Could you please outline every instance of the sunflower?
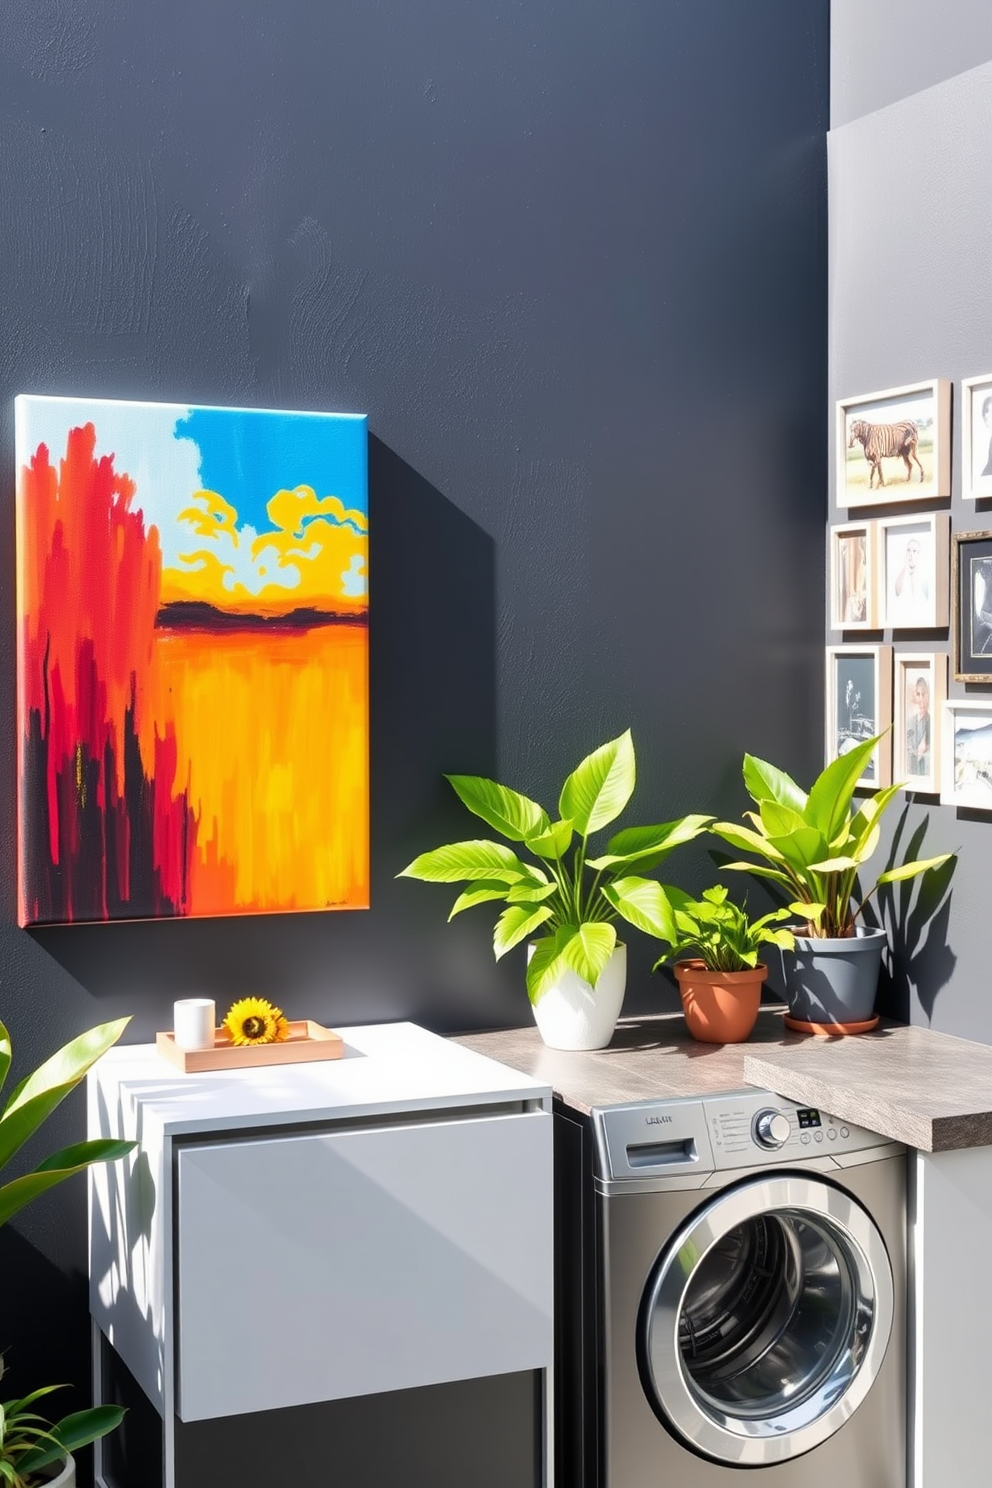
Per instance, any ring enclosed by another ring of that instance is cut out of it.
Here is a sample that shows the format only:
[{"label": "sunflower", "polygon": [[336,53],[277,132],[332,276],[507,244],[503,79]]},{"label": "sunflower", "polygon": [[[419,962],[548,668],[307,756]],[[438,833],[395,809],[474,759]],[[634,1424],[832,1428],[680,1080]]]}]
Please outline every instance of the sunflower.
[{"label": "sunflower", "polygon": [[288,1022],[281,1010],[264,999],[253,997],[246,997],[234,1003],[222,1021],[234,1045],[254,1045],[283,1041],[289,1036]]}]

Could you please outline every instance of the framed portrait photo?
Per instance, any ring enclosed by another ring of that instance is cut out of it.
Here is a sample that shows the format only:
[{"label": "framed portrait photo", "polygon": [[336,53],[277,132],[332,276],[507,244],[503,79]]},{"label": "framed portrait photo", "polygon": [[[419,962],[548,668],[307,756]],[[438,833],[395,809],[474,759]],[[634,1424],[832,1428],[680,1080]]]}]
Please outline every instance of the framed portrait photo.
[{"label": "framed portrait photo", "polygon": [[953,534],[953,550],[952,594],[953,598],[952,633],[954,676],[957,681],[992,683],[992,531],[975,531]]},{"label": "framed portrait photo", "polygon": [[961,386],[962,461],[962,497],[969,500],[992,496],[992,373],[963,380]]},{"label": "framed portrait photo", "polygon": [[940,800],[942,804],[992,811],[992,701],[954,700],[944,704]]},{"label": "framed portrait photo", "polygon": [[940,789],[940,723],[947,690],[947,654],[930,652],[910,653],[898,652],[894,659],[893,778],[907,790],[936,794]]},{"label": "framed portrait photo", "polygon": [[837,525],[830,528],[830,560],[831,628],[839,630],[874,630],[879,624],[876,524],[870,521]]},{"label": "framed portrait photo", "polygon": [[[828,763],[890,727],[892,720],[892,648],[888,646],[861,646],[853,644],[826,648],[826,759]],[[873,751],[858,784],[871,789],[887,786],[891,781],[891,738],[887,733]]]},{"label": "framed portrait photo", "polygon": [[950,417],[951,385],[948,379],[935,380],[838,401],[836,408],[836,504],[841,508],[920,500],[931,500],[950,496]]},{"label": "framed portrait photo", "polygon": [[949,545],[950,519],[948,513],[930,513],[917,516],[878,519],[878,543],[881,574],[881,625],[895,629],[933,629],[947,626],[949,602]]}]

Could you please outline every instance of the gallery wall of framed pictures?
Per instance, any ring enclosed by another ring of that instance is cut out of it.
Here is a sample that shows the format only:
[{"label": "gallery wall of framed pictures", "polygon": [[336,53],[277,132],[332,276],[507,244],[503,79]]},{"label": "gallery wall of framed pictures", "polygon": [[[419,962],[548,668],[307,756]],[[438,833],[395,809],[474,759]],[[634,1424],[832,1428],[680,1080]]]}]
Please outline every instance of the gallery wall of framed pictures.
[{"label": "gallery wall of framed pictures", "polygon": [[887,731],[858,785],[871,790],[895,781],[908,791],[939,795],[941,803],[992,813],[992,372],[963,379],[960,385],[960,496],[990,514],[987,523],[965,521],[963,531],[952,518],[952,383],[943,377],[837,401],[835,409],[836,471],[828,540],[828,623],[832,636],[826,650],[826,758],[834,759],[867,738]]}]

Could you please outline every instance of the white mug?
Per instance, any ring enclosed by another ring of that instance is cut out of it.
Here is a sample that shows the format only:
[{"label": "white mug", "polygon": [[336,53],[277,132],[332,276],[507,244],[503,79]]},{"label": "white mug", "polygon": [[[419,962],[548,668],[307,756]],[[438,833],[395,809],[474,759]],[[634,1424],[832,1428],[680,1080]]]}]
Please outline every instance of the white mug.
[{"label": "white mug", "polygon": [[206,998],[187,998],[175,1002],[173,1038],[177,1047],[191,1051],[210,1049],[214,1047],[216,1010],[214,1000]]}]

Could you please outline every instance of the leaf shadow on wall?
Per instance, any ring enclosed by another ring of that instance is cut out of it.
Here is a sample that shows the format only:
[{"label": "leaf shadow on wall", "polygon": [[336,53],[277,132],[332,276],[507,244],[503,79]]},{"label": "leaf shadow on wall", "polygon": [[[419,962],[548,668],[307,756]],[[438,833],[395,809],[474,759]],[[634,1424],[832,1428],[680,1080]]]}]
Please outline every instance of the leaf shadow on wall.
[{"label": "leaf shadow on wall", "polygon": [[[957,863],[953,854],[946,863],[914,879],[884,886],[879,890],[877,911],[870,917],[876,927],[888,930],[889,951],[881,972],[877,1007],[882,1014],[909,1024],[912,1020],[914,996],[931,1022],[936,998],[951,978],[957,959],[948,943],[952,877]],[[901,843],[908,826],[909,807],[907,803],[896,827],[886,867],[931,856],[924,848],[928,820],[921,821],[902,848]]]},{"label": "leaf shadow on wall", "polygon": [[[455,1005],[464,970],[458,963],[479,948],[438,919],[425,920],[422,900],[394,876],[430,837],[463,833],[463,812],[439,773],[468,761],[481,773],[496,768],[494,541],[452,502],[378,439],[369,437],[369,478],[371,523],[370,654],[371,910],[275,914],[32,927],[31,938],[101,1003],[100,1017],[134,1013],[127,1042],[150,1040],[157,1029],[169,1027],[174,997],[198,992],[223,1001],[252,992],[275,996],[292,1016],[362,1023],[409,1017],[441,1028],[506,1019],[508,989],[497,967],[478,982],[479,1008]],[[444,936],[443,966],[438,967],[440,936]]]}]

